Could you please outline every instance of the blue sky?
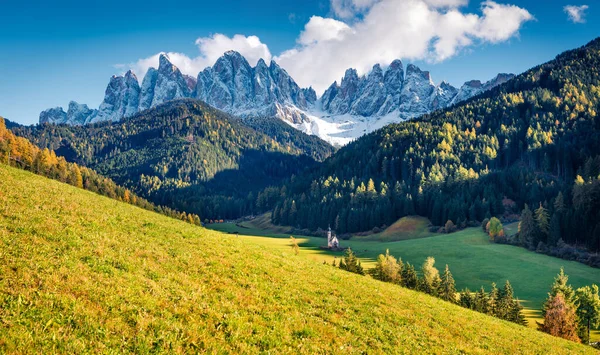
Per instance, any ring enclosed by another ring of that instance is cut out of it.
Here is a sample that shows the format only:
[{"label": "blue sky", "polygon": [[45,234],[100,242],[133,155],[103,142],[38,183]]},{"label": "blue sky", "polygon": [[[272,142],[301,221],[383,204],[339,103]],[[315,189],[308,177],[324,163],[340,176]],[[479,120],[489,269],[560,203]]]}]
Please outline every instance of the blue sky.
[{"label": "blue sky", "polygon": [[[36,124],[40,110],[58,106],[66,107],[71,99],[97,108],[103,98],[105,88],[111,75],[121,73],[125,68],[162,51],[180,53],[193,58],[203,55],[195,43],[197,38],[209,38],[218,33],[230,37],[238,34],[258,37],[274,58],[300,45],[302,53],[310,44],[301,44],[300,35],[312,16],[335,19],[331,23],[348,25],[349,31],[361,31],[372,8],[356,8],[348,15],[335,8],[334,3],[351,6],[353,0],[251,1],[202,1],[170,3],[166,1],[106,1],[84,4],[80,1],[4,1],[0,5],[0,19],[3,29],[0,34],[0,115],[20,123]],[[413,62],[432,72],[434,81],[446,80],[457,86],[470,79],[488,79],[500,72],[519,73],[535,65],[551,59],[562,51],[583,45],[600,34],[600,5],[590,0],[572,1],[506,0],[497,3],[514,5],[527,11],[533,18],[522,22],[509,38],[500,40],[475,40],[469,45],[452,47],[452,54],[441,60],[442,54],[403,57],[404,63]],[[397,46],[402,54],[402,48],[416,44],[405,39],[404,43],[384,44],[359,55],[347,55],[356,51],[356,44],[350,44],[346,53],[343,47],[322,47],[321,51],[336,48],[322,70],[333,78],[338,78],[341,67],[347,63],[365,67],[378,59],[371,53]],[[482,1],[452,0],[394,0],[401,1],[453,1],[462,5],[456,7],[460,13],[482,16]],[[291,74],[304,72],[301,68],[313,64],[302,62],[314,52],[305,51],[307,56],[297,55],[280,60]],[[588,5],[585,23],[572,23],[563,9],[567,5]],[[382,22],[376,30],[394,31],[405,23]],[[312,77],[321,73],[313,71],[297,80],[310,83]],[[311,37],[307,41],[320,41],[320,31],[325,27],[316,27],[318,40]],[[436,13],[444,14],[448,9],[438,9]],[[379,37],[370,41],[377,45]]]}]

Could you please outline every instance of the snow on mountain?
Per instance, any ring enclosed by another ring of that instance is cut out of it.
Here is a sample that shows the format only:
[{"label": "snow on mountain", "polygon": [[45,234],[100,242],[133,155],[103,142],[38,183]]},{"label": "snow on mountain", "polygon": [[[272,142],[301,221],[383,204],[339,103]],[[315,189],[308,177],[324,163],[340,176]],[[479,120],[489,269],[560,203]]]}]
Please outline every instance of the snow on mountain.
[{"label": "snow on mountain", "polygon": [[307,118],[300,110],[305,110],[316,101],[316,93],[311,89],[301,89],[283,68],[273,61],[268,66],[261,58],[254,69],[239,52],[229,51],[219,58],[213,67],[207,68],[198,75],[197,84],[194,97],[204,101],[217,108],[242,117],[255,116],[277,116],[291,123],[299,123]]},{"label": "snow on mountain", "polygon": [[128,71],[124,76],[112,76],[105,92],[105,97],[98,110],[97,114],[89,120],[90,122],[113,121],[117,121],[124,117],[128,117],[138,112],[141,90],[136,76],[132,71]]},{"label": "snow on mountain", "polygon": [[253,68],[239,52],[228,51],[211,66],[200,72],[196,78],[184,74],[171,63],[167,55],[160,54],[158,69],[150,68],[140,84],[134,73],[129,70],[124,76],[112,76],[105,92],[105,97],[98,110],[92,110],[86,105],[70,102],[68,112],[59,107],[46,110],[40,113],[40,123],[86,124],[92,122],[117,121],[170,100],[188,97],[200,99],[217,108],[240,117],[276,116],[299,130],[316,135],[333,144],[343,145],[356,138],[388,124],[416,117],[463,101],[514,78],[513,74],[500,74],[484,84],[479,81],[469,81],[458,89],[447,83],[434,84],[429,72],[409,63],[405,71],[401,60],[395,60],[386,67],[376,64],[367,75],[359,76],[356,70],[348,68],[339,85],[336,81],[318,98],[313,88],[300,88],[290,75],[273,60],[268,66],[262,58]]},{"label": "snow on mountain", "polygon": [[47,109],[41,112],[39,118],[39,123],[41,124],[45,123],[62,124],[67,122],[67,115],[65,111],[64,111],[62,107],[53,108]]},{"label": "snow on mountain", "polygon": [[40,124],[44,123],[63,124],[84,124],[89,123],[92,118],[96,116],[97,110],[90,109],[87,105],[78,103],[72,100],[69,104],[67,112],[64,111],[62,107],[51,108],[41,112],[39,120]]}]

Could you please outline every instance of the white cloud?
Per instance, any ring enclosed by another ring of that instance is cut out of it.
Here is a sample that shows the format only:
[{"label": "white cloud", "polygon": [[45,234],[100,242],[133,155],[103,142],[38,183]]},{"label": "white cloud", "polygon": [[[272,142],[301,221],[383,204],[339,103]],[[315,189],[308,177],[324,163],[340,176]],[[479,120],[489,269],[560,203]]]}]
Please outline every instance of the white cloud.
[{"label": "white cloud", "polygon": [[[199,56],[192,58],[184,54],[175,52],[167,52],[170,61],[181,70],[181,72],[195,77],[201,71],[208,66],[212,66],[223,53],[229,50],[234,50],[240,52],[248,61],[253,67],[261,57],[268,62],[272,56],[266,44],[262,43],[258,37],[254,36],[246,36],[237,34],[230,38],[222,34],[216,34],[210,37],[204,37],[198,38],[195,42],[200,52]],[[150,67],[158,67],[159,58],[160,52],[155,55],[141,59],[136,62],[125,65],[134,71],[140,81]],[[121,64],[117,67],[124,67]]]},{"label": "white cloud", "polygon": [[381,0],[331,0],[330,3],[331,9],[334,15],[342,19],[350,19],[355,16],[359,14],[363,13],[371,7]]},{"label": "white cloud", "polygon": [[415,60],[442,61],[453,56],[466,47],[482,43],[496,43],[508,40],[517,34],[523,23],[534,18],[527,10],[513,5],[500,4],[493,1],[486,1],[481,4],[481,14],[466,13],[460,8],[467,4],[468,0],[381,0],[377,1],[363,0],[331,0],[332,8],[337,16],[347,19],[352,16],[346,23],[331,19],[311,18],[299,38],[297,47],[280,54],[275,60],[290,73],[301,86],[313,86],[317,92],[322,92],[334,81],[343,76],[345,70],[350,67],[356,68],[359,74],[367,73],[375,63],[388,64],[395,59]]},{"label": "white cloud", "polygon": [[585,17],[585,13],[589,6],[587,5],[576,6],[574,5],[568,5],[563,8],[564,12],[567,13],[568,17],[569,20],[574,23],[584,23],[586,22]]},{"label": "white cloud", "polygon": [[[466,48],[484,43],[499,43],[516,36],[524,23],[534,18],[527,10],[516,6],[488,1],[482,2],[479,13],[469,13],[463,9],[469,0],[330,0],[332,11],[338,19],[312,16],[298,37],[296,46],[282,53],[274,59],[303,87],[312,86],[319,93],[323,92],[332,82],[341,78],[347,68],[356,68],[359,74],[365,74],[377,63],[387,65],[396,59],[411,60],[444,61]],[[260,58],[270,61],[271,55],[268,47],[255,36],[236,35],[230,38],[220,33],[209,37],[199,38],[196,42],[201,53],[194,59],[180,53],[168,53],[171,61],[185,73],[194,76],[206,67],[211,65],[228,50],[236,50],[246,57],[253,67]],[[142,78],[149,67],[158,65],[158,54],[129,65]]]},{"label": "white cloud", "polygon": [[316,42],[332,40],[342,40],[346,34],[352,33],[352,29],[345,23],[334,19],[316,16],[312,16],[306,25],[297,42],[303,45],[309,45]]}]

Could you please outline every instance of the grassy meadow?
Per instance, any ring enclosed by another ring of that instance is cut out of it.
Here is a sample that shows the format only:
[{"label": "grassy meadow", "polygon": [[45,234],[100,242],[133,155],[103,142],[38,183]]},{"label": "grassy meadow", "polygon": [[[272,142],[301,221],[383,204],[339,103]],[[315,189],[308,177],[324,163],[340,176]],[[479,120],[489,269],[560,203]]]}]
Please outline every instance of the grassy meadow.
[{"label": "grassy meadow", "polygon": [[[508,278],[515,291],[515,295],[522,301],[530,326],[535,327],[535,322],[540,320],[540,309],[554,278],[562,266],[569,276],[569,280],[574,288],[592,284],[600,284],[600,269],[592,268],[582,264],[531,252],[523,248],[513,246],[490,243],[481,228],[470,228],[451,234],[434,235],[430,233],[428,238],[424,236],[427,223],[421,222],[421,228],[411,229],[406,237],[389,235],[380,241],[374,240],[364,240],[364,236],[341,242],[342,247],[351,247],[366,267],[372,267],[378,255],[389,249],[390,253],[416,266],[417,271],[427,256],[435,256],[437,269],[443,270],[445,264],[449,265],[458,289],[468,288],[474,292],[483,286],[489,291],[492,281],[501,287]],[[216,224],[209,227],[231,233],[238,231],[241,237],[265,247],[276,247],[283,251],[290,249],[289,234],[269,233],[268,226],[263,222],[259,227],[251,222],[242,223],[243,229],[233,224]],[[331,252],[318,248],[326,242],[323,238],[302,236],[293,236],[298,239],[301,250],[301,254],[314,261],[331,263],[334,259],[342,256],[344,252]],[[421,218],[402,218],[397,224],[413,224]],[[595,331],[592,340],[600,341],[600,332]],[[387,232],[389,228],[381,234],[368,236],[371,239]],[[512,224],[508,228],[516,228],[516,224]],[[398,242],[386,242],[390,239]]]},{"label": "grassy meadow", "polygon": [[14,354],[53,353],[102,354],[125,353],[360,353],[502,353],[595,353],[592,349],[458,307],[429,296],[323,265],[276,246],[266,247],[243,238],[212,231],[150,212],[0,164],[0,353]]}]

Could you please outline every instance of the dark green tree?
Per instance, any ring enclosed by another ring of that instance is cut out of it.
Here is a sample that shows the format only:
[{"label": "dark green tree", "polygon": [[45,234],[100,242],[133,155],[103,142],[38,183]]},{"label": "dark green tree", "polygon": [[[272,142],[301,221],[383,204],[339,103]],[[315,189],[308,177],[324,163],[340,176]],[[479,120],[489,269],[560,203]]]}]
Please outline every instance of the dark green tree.
[{"label": "dark green tree", "polygon": [[360,261],[355,255],[349,247],[345,253],[344,258],[340,260],[339,268],[350,272],[355,273],[362,275],[365,274]]},{"label": "dark green tree", "polygon": [[521,219],[518,226],[519,237],[519,241],[522,246],[532,247],[535,242],[536,226],[534,218],[532,213],[527,204],[526,204],[521,214]]},{"label": "dark green tree", "polygon": [[412,289],[416,289],[418,284],[418,277],[414,266],[409,263],[406,263],[402,271],[402,285],[407,288]]},{"label": "dark green tree", "polygon": [[575,291],[575,295],[577,307],[576,313],[580,321],[581,328],[579,335],[583,342],[589,343],[590,339],[590,329],[600,326],[600,303],[599,290],[597,285],[590,286],[587,286],[580,288]]},{"label": "dark green tree", "polygon": [[457,290],[456,292],[455,282],[447,264],[446,263],[445,269],[441,277],[441,280],[439,284],[437,293],[439,297],[449,302],[456,303],[456,296]]}]

